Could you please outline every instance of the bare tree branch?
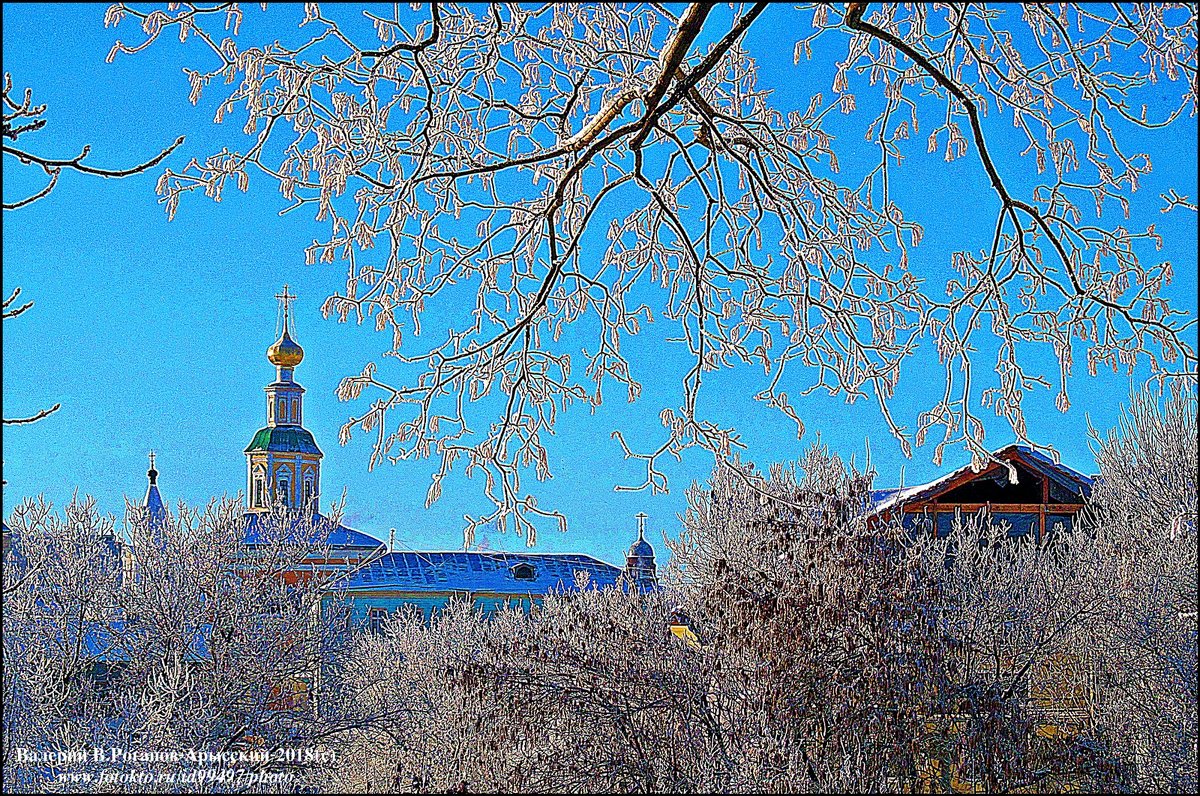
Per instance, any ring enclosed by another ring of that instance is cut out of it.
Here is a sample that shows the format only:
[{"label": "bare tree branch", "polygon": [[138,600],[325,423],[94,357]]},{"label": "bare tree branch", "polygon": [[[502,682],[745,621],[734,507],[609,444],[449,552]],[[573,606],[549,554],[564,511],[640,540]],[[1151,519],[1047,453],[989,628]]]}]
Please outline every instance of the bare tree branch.
[{"label": "bare tree branch", "polygon": [[[2,154],[16,158],[20,164],[27,166],[34,165],[40,167],[49,179],[47,185],[39,191],[21,200],[3,203],[3,210],[15,210],[29,205],[50,194],[57,184],[59,176],[64,169],[90,175],[112,178],[122,178],[142,173],[160,164],[185,141],[181,135],[170,145],[153,158],[131,167],[114,169],[95,167],[82,161],[89,156],[91,147],[86,144],[74,158],[60,159],[48,158],[5,142],[2,146]],[[41,116],[47,110],[45,105],[32,106],[32,92],[27,88],[22,102],[18,104],[11,96],[12,88],[11,74],[4,73],[3,102],[5,109],[3,116],[3,138],[16,142],[21,135],[42,129],[48,121]],[[23,119],[33,119],[29,122],[19,122]]]},{"label": "bare tree branch", "polygon": [[[1160,238],[1149,218],[1126,221],[1133,191],[1152,177],[1149,153],[1135,152],[1129,130],[1170,131],[1195,110],[1195,9],[1190,6],[918,6],[810,4],[793,11],[740,2],[726,16],[696,2],[677,16],[658,5],[433,7],[366,14],[378,41],[362,44],[337,10],[309,4],[296,41],[239,35],[240,8],[185,5],[165,10],[115,4],[105,24],[140,23],[140,44],[115,44],[112,56],[142,50],[168,30],[196,44],[195,66],[186,70],[193,103],[213,94],[214,123],[241,113],[248,144],[164,172],[157,189],[170,218],[185,195],[201,192],[215,200],[259,174],[278,186],[287,212],[309,206],[328,232],[306,250],[306,261],[344,266],[346,286],[325,301],[323,314],[391,333],[382,359],[354,365],[337,392],[344,401],[364,401],[341,428],[343,444],[359,429],[371,435],[370,464],[437,458],[428,500],[435,501],[452,471],[481,476],[488,507],[465,520],[465,542],[483,525],[513,528],[532,542],[538,525],[561,525],[561,513],[538,505],[526,483],[552,476],[547,441],[559,414],[580,403],[597,408],[614,385],[631,401],[641,397],[645,365],[628,359],[629,341],[652,323],[667,323],[684,369],[675,400],[659,407],[663,438],[612,433],[615,451],[637,467],[638,489],[667,490],[667,461],[696,446],[728,465],[743,444],[735,428],[704,416],[712,373],[739,369],[759,400],[805,432],[805,398],[816,392],[874,403],[905,456],[935,435],[934,462],[953,444],[986,462],[985,413],[995,413],[1028,445],[1024,400],[1032,391],[1055,390],[1055,406],[1067,412],[1076,367],[1145,368],[1154,380],[1195,382],[1198,365],[1192,314],[1166,300],[1174,266],[1157,253]],[[998,196],[996,217],[948,255],[930,258],[917,217],[944,203],[906,163],[919,133],[950,162],[978,149],[980,187]],[[767,18],[795,33],[797,62],[816,50],[845,56],[804,66],[815,75],[827,71],[833,92],[787,108],[763,86],[745,35]],[[911,418],[895,404],[913,355],[935,354],[943,374]],[[1039,176],[1018,193],[1006,181],[1027,158]],[[464,317],[451,323],[431,307],[464,307]],[[856,124],[865,148],[840,131]],[[1056,364],[1046,373],[1037,351],[1049,353]],[[846,157],[864,168],[843,174]]]},{"label": "bare tree branch", "polygon": [[9,425],[11,424],[16,425],[33,423],[45,418],[57,411],[62,404],[57,403],[48,409],[39,410],[37,413],[31,416],[22,418],[3,418],[3,425]]}]

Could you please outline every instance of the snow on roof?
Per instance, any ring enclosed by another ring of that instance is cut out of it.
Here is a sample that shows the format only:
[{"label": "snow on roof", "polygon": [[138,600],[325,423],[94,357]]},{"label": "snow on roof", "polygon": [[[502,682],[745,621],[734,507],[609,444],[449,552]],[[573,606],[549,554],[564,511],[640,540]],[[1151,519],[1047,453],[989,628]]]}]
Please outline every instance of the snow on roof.
[{"label": "snow on roof", "polygon": [[[1075,470],[1027,446],[1019,445],[1010,445],[990,453],[992,460],[1016,459],[1041,475],[1057,482],[1071,491],[1085,495],[1090,494],[1094,479]],[[870,514],[878,514],[907,503],[915,499],[934,495],[966,472],[973,470],[969,464],[927,483],[909,487],[872,490]]]},{"label": "snow on roof", "polygon": [[[317,533],[326,532],[321,538],[322,542],[333,548],[345,548],[374,551],[384,547],[384,543],[374,537],[367,534],[334,522],[320,514],[313,514],[311,531]],[[270,530],[271,524],[266,517],[254,512],[246,512],[245,543],[249,545],[265,544],[267,539],[275,538],[277,531]],[[286,536],[292,532],[309,533],[308,518],[291,520]]]},{"label": "snow on roof", "polygon": [[350,591],[396,590],[410,592],[433,592],[462,591],[481,593],[544,595],[552,591],[575,589],[576,573],[586,572],[592,585],[599,588],[614,585],[622,572],[620,568],[586,555],[579,554],[521,553],[460,551],[407,551],[390,553],[336,581],[332,586]]}]

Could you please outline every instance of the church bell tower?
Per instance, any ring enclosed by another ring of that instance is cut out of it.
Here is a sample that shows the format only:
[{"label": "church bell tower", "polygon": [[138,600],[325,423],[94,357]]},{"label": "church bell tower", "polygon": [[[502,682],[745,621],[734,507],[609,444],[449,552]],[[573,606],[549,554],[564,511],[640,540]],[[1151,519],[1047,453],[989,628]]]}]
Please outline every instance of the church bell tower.
[{"label": "church bell tower", "polygon": [[265,511],[280,504],[290,509],[316,513],[318,509],[320,490],[320,461],[323,455],[311,433],[302,426],[302,407],[304,390],[294,379],[294,370],[304,358],[303,348],[291,338],[290,304],[295,298],[285,285],[282,293],[277,296],[282,312],[281,332],[278,338],[267,350],[267,358],[276,369],[276,380],[266,386],[266,426],[258,431],[245,451],[247,458],[247,503],[250,511]]}]

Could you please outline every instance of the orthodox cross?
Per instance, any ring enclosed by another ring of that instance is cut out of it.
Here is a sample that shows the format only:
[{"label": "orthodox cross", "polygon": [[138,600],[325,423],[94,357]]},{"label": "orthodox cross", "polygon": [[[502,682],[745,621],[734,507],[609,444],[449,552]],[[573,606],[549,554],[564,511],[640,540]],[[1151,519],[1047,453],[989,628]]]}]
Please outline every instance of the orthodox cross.
[{"label": "orthodox cross", "polygon": [[643,512],[639,512],[635,517],[638,521],[638,532],[639,538],[644,538],[644,528],[646,519],[648,519],[648,515]]},{"label": "orthodox cross", "polygon": [[148,453],[149,459],[150,469],[155,469],[155,465],[156,453],[152,450]]},{"label": "orthodox cross", "polygon": [[290,294],[289,287],[286,283],[281,294],[276,294],[275,298],[279,301],[283,312],[283,331],[287,334],[289,327],[289,315],[290,303],[297,297],[293,294]]}]

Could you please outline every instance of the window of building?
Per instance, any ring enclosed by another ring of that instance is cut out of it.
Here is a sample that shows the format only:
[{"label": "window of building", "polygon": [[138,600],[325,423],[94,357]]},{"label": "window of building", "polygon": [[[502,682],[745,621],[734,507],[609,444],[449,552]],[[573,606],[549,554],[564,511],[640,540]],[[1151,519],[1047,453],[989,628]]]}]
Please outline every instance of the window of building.
[{"label": "window of building", "polygon": [[536,570],[531,564],[525,563],[521,563],[514,566],[511,570],[513,578],[517,580],[530,581],[534,580],[536,576]]},{"label": "window of building", "polygon": [[260,468],[256,468],[253,476],[252,487],[252,507],[257,508],[266,508],[266,485],[265,472]]},{"label": "window of building", "polygon": [[1039,521],[1039,515],[1035,513],[1025,512],[998,513],[992,515],[993,521],[1006,525],[1009,538],[1016,539],[1025,539],[1036,540]]},{"label": "window of building", "polygon": [[1073,529],[1075,517],[1069,514],[1047,514],[1045,520],[1046,541],[1052,540],[1061,534],[1068,533]]},{"label": "window of building", "polygon": [[924,534],[933,534],[934,524],[933,516],[928,513],[922,512],[904,512],[901,517],[901,523],[903,528],[910,531],[912,536]]},{"label": "window of building", "polygon": [[315,499],[315,488],[313,479],[310,477],[306,477],[303,482],[303,507],[307,509],[314,508],[313,504]]},{"label": "window of building", "polygon": [[278,478],[277,487],[277,497],[279,501],[290,506],[290,499],[291,495],[290,488],[290,481],[285,477]]},{"label": "window of building", "polygon": [[368,610],[368,616],[367,627],[370,632],[378,634],[382,633],[383,627],[388,615],[387,609],[374,607]]}]

